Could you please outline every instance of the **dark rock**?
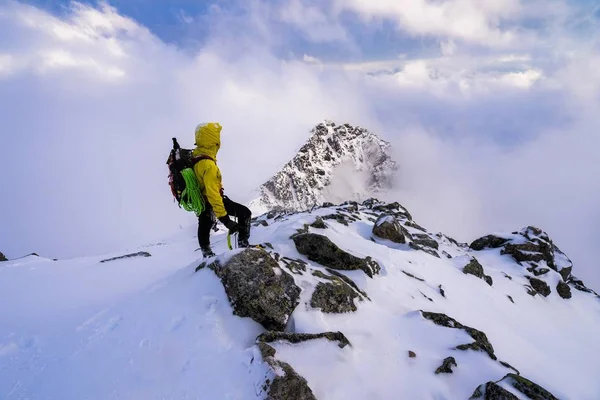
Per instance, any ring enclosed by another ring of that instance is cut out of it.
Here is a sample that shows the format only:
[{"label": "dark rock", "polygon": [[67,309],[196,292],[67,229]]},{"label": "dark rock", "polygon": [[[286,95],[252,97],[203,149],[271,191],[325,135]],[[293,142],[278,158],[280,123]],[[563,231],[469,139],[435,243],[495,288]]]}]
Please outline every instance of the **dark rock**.
[{"label": "dark rock", "polygon": [[303,264],[298,262],[294,261],[287,263],[284,260],[284,264],[286,268],[290,270],[293,274],[298,275],[302,275],[306,270],[306,265]]},{"label": "dark rock", "polygon": [[272,382],[267,379],[263,388],[268,394],[267,400],[317,400],[314,395],[305,378],[301,376],[287,363],[275,359],[276,350],[264,343],[259,343],[259,347],[263,358],[271,368],[275,376]]},{"label": "dark rock", "polygon": [[491,381],[487,383],[478,387],[470,398],[469,400],[477,399],[484,400],[518,400],[520,399],[505,389],[495,383]]},{"label": "dark rock", "polygon": [[446,373],[453,373],[451,366],[457,367],[457,365],[456,360],[452,357],[446,357],[448,358],[444,359],[442,365],[436,369],[435,374]]},{"label": "dark rock", "polygon": [[[261,249],[246,249],[232,257],[223,266],[218,260],[207,266],[222,280],[227,295],[236,315],[243,317],[250,317],[268,330],[274,330],[283,331],[289,318],[299,301],[300,289],[294,282],[292,276],[280,269],[276,261],[265,251]],[[276,270],[280,270],[282,272],[277,275]]]},{"label": "dark rock", "polygon": [[483,279],[488,283],[488,285],[492,286],[493,285],[493,281],[492,277],[488,275],[484,275]]},{"label": "dark rock", "polygon": [[495,400],[517,400],[519,398],[500,386],[499,383],[507,383],[524,395],[529,399],[536,400],[558,400],[555,396],[542,387],[531,381],[521,376],[510,373],[500,380],[496,382],[489,382],[478,387],[473,394],[470,399]]},{"label": "dark rock", "polygon": [[316,219],[310,226],[314,228],[321,229],[326,229],[327,227],[322,218],[321,217],[317,217]]},{"label": "dark rock", "polygon": [[421,278],[419,278],[410,273],[407,272],[403,270],[401,270],[401,272],[410,277],[422,282],[426,281],[425,280]]},{"label": "dark rock", "polygon": [[337,214],[333,214],[327,215],[322,217],[323,220],[334,220],[343,225],[348,226],[349,222],[346,215],[339,213],[335,213]]},{"label": "dark rock", "polygon": [[270,331],[262,334],[257,337],[257,342],[270,343],[277,341],[286,341],[294,344],[306,341],[324,338],[330,341],[337,341],[340,348],[344,348],[346,346],[351,344],[342,332],[326,332],[317,334],[297,333],[280,332],[274,331]]},{"label": "dark rock", "polygon": [[442,253],[445,257],[449,259],[453,258],[451,254],[450,254],[444,250],[443,252],[442,250]]},{"label": "dark rock", "polygon": [[415,243],[417,242],[410,242],[409,245],[409,247],[415,250],[422,251],[435,257],[440,258],[439,254],[433,249],[428,247],[424,247],[418,244]]},{"label": "dark rock", "polygon": [[551,270],[548,268],[541,268],[539,269],[535,267],[531,267],[526,269],[537,277],[548,273]]},{"label": "dark rock", "polygon": [[463,325],[454,319],[444,314],[438,313],[425,312],[421,311],[423,317],[432,321],[436,324],[444,327],[456,329],[461,329],[465,331],[474,339],[473,343],[457,346],[456,349],[461,350],[466,350],[471,349],[477,351],[483,351],[487,353],[491,359],[496,360],[493,347],[489,341],[485,333],[476,329]]},{"label": "dark rock", "polygon": [[423,247],[428,247],[437,250],[439,249],[439,243],[435,240],[431,238],[427,235],[421,234],[417,234],[413,235],[413,243]]},{"label": "dark rock", "polygon": [[492,235],[488,235],[475,240],[468,246],[472,249],[478,251],[483,250],[487,248],[497,248],[501,247],[509,241],[510,239],[503,238]]},{"label": "dark rock", "polygon": [[547,297],[551,292],[549,285],[545,282],[539,279],[531,277],[527,277],[529,280],[532,287],[536,292],[541,294],[545,297]]},{"label": "dark rock", "polygon": [[416,358],[416,353],[412,351],[408,351],[409,358]]},{"label": "dark rock", "polygon": [[375,223],[373,229],[373,235],[380,238],[389,240],[395,243],[405,244],[407,241],[407,239],[412,239],[410,233],[402,225],[396,218],[390,215],[381,215]]},{"label": "dark rock", "polygon": [[359,293],[363,296],[368,299],[367,293],[360,289],[353,280],[341,273],[332,269],[328,268],[327,267],[327,271],[333,275],[341,279]]},{"label": "dark rock", "polygon": [[266,220],[262,220],[258,223],[261,225],[266,227],[270,225],[268,223]]},{"label": "dark rock", "polygon": [[314,308],[319,308],[326,313],[341,313],[352,312],[357,310],[354,300],[359,295],[348,285],[341,280],[330,283],[318,283],[314,292],[311,298],[311,306]]},{"label": "dark rock", "polygon": [[483,279],[484,274],[484,270],[482,265],[479,263],[477,259],[473,257],[469,263],[463,268],[463,273],[468,274],[474,275],[478,278]]},{"label": "dark rock", "polygon": [[323,208],[332,207],[334,206],[334,204],[330,202],[324,202],[322,206]]},{"label": "dark rock", "polygon": [[574,276],[570,276],[567,282],[572,285],[575,289],[588,293],[595,294],[597,295],[595,291],[586,287],[583,281]]},{"label": "dark rock", "polygon": [[514,304],[515,303],[513,299],[510,295],[507,295],[508,299]]},{"label": "dark rock", "polygon": [[569,299],[572,297],[571,290],[569,286],[569,285],[562,281],[559,281],[558,285],[557,285],[556,289],[559,295],[564,299]]},{"label": "dark rock", "polygon": [[441,295],[445,298],[446,297],[445,294],[444,288],[443,290],[441,283],[438,287]]},{"label": "dark rock", "polygon": [[509,275],[504,272],[503,273],[504,275],[507,279],[512,280],[513,278]]},{"label": "dark rock", "polygon": [[101,260],[100,263],[104,263],[113,261],[121,259],[131,258],[138,257],[151,257],[151,254],[147,252],[143,251],[140,252],[127,254],[122,256],[115,257],[107,259]]},{"label": "dark rock", "polygon": [[422,295],[424,297],[429,300],[429,301],[434,302],[434,300],[426,295],[422,292],[420,290],[420,292]]},{"label": "dark rock", "polygon": [[373,277],[374,274],[378,274],[380,270],[380,265],[369,257],[362,259],[352,255],[342,250],[329,239],[325,236],[311,233],[307,233],[294,236],[293,239],[296,247],[299,253],[307,256],[310,260],[318,263],[324,266],[340,270],[363,270],[369,277]]},{"label": "dark rock", "polygon": [[538,293],[534,288],[529,285],[526,285],[525,287],[527,291],[528,294],[533,297],[534,296],[538,294]]},{"label": "dark rock", "polygon": [[413,221],[409,220],[408,220],[403,223],[407,226],[419,230],[423,232],[426,232],[426,229],[419,225]]},{"label": "dark rock", "polygon": [[500,361],[500,364],[509,369],[511,369],[517,373],[517,375],[520,375],[520,372],[515,368],[508,363],[503,361]]},{"label": "dark rock", "polygon": [[0,262],[7,261],[8,261],[8,260],[2,252],[0,252]]}]

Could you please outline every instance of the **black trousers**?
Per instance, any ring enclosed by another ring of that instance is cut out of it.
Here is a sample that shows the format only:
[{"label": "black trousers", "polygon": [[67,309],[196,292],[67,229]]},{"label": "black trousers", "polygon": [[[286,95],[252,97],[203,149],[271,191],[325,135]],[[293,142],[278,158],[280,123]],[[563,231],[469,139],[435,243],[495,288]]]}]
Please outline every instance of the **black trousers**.
[{"label": "black trousers", "polygon": [[[236,217],[240,228],[238,236],[238,241],[248,241],[250,234],[250,225],[252,214],[249,208],[243,205],[232,201],[227,196],[223,196],[223,200],[225,208],[229,216]],[[210,247],[210,231],[214,223],[212,208],[208,202],[206,202],[207,207],[199,217],[198,230],[198,240],[201,248],[205,248]]]}]

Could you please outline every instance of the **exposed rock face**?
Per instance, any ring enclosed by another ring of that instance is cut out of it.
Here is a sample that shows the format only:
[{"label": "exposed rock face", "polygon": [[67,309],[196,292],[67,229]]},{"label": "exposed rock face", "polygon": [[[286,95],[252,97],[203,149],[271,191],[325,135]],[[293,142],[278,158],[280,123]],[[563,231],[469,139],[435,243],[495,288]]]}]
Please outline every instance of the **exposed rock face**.
[{"label": "exposed rock face", "polygon": [[297,333],[280,332],[274,331],[270,331],[262,334],[257,337],[257,342],[268,343],[279,341],[286,341],[294,344],[306,341],[324,338],[330,341],[337,341],[340,348],[344,348],[345,346],[350,345],[350,342],[342,332],[326,332],[317,334]]},{"label": "exposed rock face", "polygon": [[0,262],[4,261],[8,261],[7,259],[1,251],[0,253]]},{"label": "exposed rock face", "polygon": [[316,219],[310,226],[314,228],[321,229],[326,229],[327,227],[322,218],[321,217],[317,217]]},{"label": "exposed rock face", "polygon": [[374,274],[378,274],[380,270],[380,265],[369,257],[362,259],[352,255],[342,250],[329,239],[325,236],[311,233],[304,233],[293,236],[293,240],[299,253],[307,256],[310,260],[318,263],[324,266],[340,270],[363,270],[369,277],[373,277]]},{"label": "exposed rock face", "polygon": [[491,287],[493,283],[492,278],[484,273],[483,267],[476,258],[473,257],[469,263],[463,268],[463,273],[473,275],[479,278],[485,280]]},{"label": "exposed rock face", "polygon": [[[233,257],[223,265],[218,260],[207,266],[214,271],[223,283],[227,295],[236,315],[243,317],[249,317],[262,325],[268,330],[283,331],[289,318],[299,301],[300,289],[294,282],[293,277],[281,269],[276,261],[265,251],[261,249],[245,249]],[[203,268],[205,263],[198,268]]]},{"label": "exposed rock face", "polygon": [[521,264],[525,264],[529,271],[539,276],[549,272],[544,270],[546,266],[560,274],[564,281],[567,281],[571,275],[573,265],[569,258],[552,242],[547,233],[540,229],[532,226],[523,229],[519,232],[514,232],[511,238],[501,238],[493,235],[489,235],[476,240],[469,246],[474,250],[482,250],[486,248],[502,248],[501,253],[509,255],[516,261]]},{"label": "exposed rock face", "polygon": [[572,297],[571,290],[568,284],[564,283],[565,282],[560,281],[557,286],[556,289],[559,295],[564,299],[569,299]]},{"label": "exposed rock face", "polygon": [[452,366],[457,367],[457,365],[456,360],[452,357],[446,357],[448,358],[444,359],[442,365],[436,369],[435,373],[437,374],[444,373],[453,373]]},{"label": "exposed rock face", "polygon": [[536,278],[530,277],[528,277],[529,280],[532,287],[536,292],[541,294],[545,297],[546,297],[551,294],[551,290],[548,284],[542,280]]},{"label": "exposed rock face", "polygon": [[287,363],[275,359],[276,351],[274,348],[265,343],[261,342],[258,346],[263,359],[271,368],[275,376],[272,382],[268,379],[265,383],[264,389],[268,392],[267,400],[317,400],[307,382],[306,379],[301,376]]},{"label": "exposed rock face", "polygon": [[407,229],[403,227],[399,221],[391,215],[383,215],[375,222],[373,230],[373,235],[380,238],[389,240],[395,243],[403,244],[407,242],[407,239],[413,239]]},{"label": "exposed rock face", "polygon": [[507,375],[498,382],[489,382],[478,387],[473,394],[470,399],[495,400],[517,400],[519,398],[497,384],[502,383],[508,384],[528,398],[535,400],[558,400],[555,396],[542,387],[531,381],[521,376],[512,373]]},{"label": "exposed rock face", "polygon": [[494,350],[485,333],[476,329],[463,325],[454,319],[444,314],[439,313],[421,312],[423,317],[432,321],[436,324],[442,326],[449,328],[465,330],[474,340],[474,342],[467,344],[457,346],[456,349],[461,350],[466,350],[470,349],[478,351],[484,351],[494,360],[498,360],[494,353]]},{"label": "exposed rock face", "polygon": [[391,158],[389,152],[391,145],[365,129],[347,124],[337,125],[330,121],[323,121],[312,130],[310,138],[294,158],[287,163],[281,170],[259,188],[257,198],[251,202],[250,208],[258,210],[307,210],[326,201],[324,190],[330,186],[335,176],[335,167],[343,163],[349,163],[355,171],[363,171],[368,177],[360,194],[364,197],[390,188],[397,165]]}]

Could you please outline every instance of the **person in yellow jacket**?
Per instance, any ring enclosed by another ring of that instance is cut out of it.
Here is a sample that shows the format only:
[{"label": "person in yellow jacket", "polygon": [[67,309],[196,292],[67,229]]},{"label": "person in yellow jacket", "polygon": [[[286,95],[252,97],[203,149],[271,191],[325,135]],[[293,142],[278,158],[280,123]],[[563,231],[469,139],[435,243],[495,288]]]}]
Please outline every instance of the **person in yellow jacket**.
[{"label": "person in yellow jacket", "polygon": [[[204,212],[199,216],[198,239],[200,247],[204,256],[209,257],[214,256],[210,244],[210,230],[214,224],[213,214],[222,223],[226,226],[230,233],[238,232],[238,247],[249,247],[248,241],[250,234],[251,211],[243,205],[234,202],[224,195],[221,173],[216,159],[221,143],[220,136],[222,128],[220,124],[215,122],[197,125],[195,132],[195,148],[193,152],[193,158],[197,161],[193,168],[206,204]],[[229,216],[237,217],[238,222],[232,221]]]}]

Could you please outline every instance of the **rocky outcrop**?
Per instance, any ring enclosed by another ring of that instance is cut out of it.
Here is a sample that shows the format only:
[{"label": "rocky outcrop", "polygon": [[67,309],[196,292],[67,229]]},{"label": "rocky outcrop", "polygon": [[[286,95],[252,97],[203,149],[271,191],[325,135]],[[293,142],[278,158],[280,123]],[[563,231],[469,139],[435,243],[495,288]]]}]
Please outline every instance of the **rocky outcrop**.
[{"label": "rocky outcrop", "polygon": [[478,251],[483,250],[489,248],[497,248],[501,247],[511,239],[508,239],[492,235],[488,235],[475,240],[468,246],[472,249]]},{"label": "rocky outcrop", "polygon": [[573,265],[569,258],[553,243],[546,232],[537,227],[529,226],[518,232],[514,232],[511,236],[506,238],[490,235],[478,239],[471,243],[470,248],[474,250],[482,250],[488,248],[501,248],[501,254],[509,255],[520,264],[524,264],[530,272],[537,276],[542,275],[548,272],[545,267],[547,267],[559,273],[565,282],[571,275]]},{"label": "rocky outcrop", "polygon": [[258,345],[263,360],[270,366],[272,373],[272,380],[267,377],[263,389],[267,394],[267,400],[317,400],[314,394],[308,384],[305,378],[299,375],[288,363],[275,359],[276,351],[274,348],[261,341]]},{"label": "rocky outcrop", "polygon": [[362,259],[352,255],[342,250],[336,245],[326,236],[310,233],[303,233],[293,236],[293,240],[299,253],[305,255],[312,261],[333,269],[342,270],[362,270],[370,277],[380,272],[380,265],[369,257]]},{"label": "rocky outcrop", "polygon": [[447,357],[447,358],[443,360],[442,365],[436,369],[435,374],[446,373],[453,373],[452,366],[457,367],[457,365],[456,360],[452,357]]},{"label": "rocky outcrop", "polygon": [[325,223],[321,217],[317,217],[313,223],[310,226],[317,229],[326,229],[327,227]]},{"label": "rocky outcrop", "polygon": [[212,269],[221,280],[223,284],[227,295],[236,315],[243,317],[250,317],[268,330],[283,331],[291,314],[299,302],[300,288],[296,286],[291,275],[282,270],[274,259],[265,251],[261,249],[244,249],[223,264],[218,259],[209,265],[204,263],[197,268],[200,269],[206,267]]},{"label": "rocky outcrop", "polygon": [[436,324],[444,327],[463,330],[473,338],[474,342],[457,346],[456,349],[461,350],[466,350],[471,349],[477,351],[482,351],[487,353],[492,360],[498,360],[494,353],[494,350],[485,333],[476,329],[463,325],[454,319],[444,314],[427,312],[421,311],[423,317],[430,320]]},{"label": "rocky outcrop", "polygon": [[541,294],[545,297],[546,297],[551,294],[551,290],[549,286],[545,281],[535,278],[531,277],[527,277],[529,280],[531,286],[536,292]]},{"label": "rocky outcrop", "polygon": [[293,333],[273,331],[269,331],[262,334],[257,337],[257,343],[270,343],[278,341],[284,341],[295,344],[297,343],[324,338],[330,341],[337,341],[340,348],[344,348],[351,343],[342,332],[326,332],[317,334],[299,333]]},{"label": "rocky outcrop", "polygon": [[391,215],[382,215],[375,223],[373,229],[373,235],[382,239],[390,240],[395,243],[406,244],[408,239],[413,239],[406,228],[404,228],[398,219]]},{"label": "rocky outcrop", "polygon": [[7,261],[8,261],[7,259],[1,251],[0,253],[0,262]]},{"label": "rocky outcrop", "polygon": [[497,382],[489,382],[478,387],[473,394],[470,399],[495,400],[511,400],[515,399],[518,400],[518,397],[504,389],[499,384],[509,385],[528,398],[535,400],[558,400],[553,394],[537,384],[521,376],[512,373],[507,375]]},{"label": "rocky outcrop", "polygon": [[467,265],[463,269],[463,273],[473,275],[479,278],[485,280],[491,287],[493,283],[492,278],[484,273],[483,267],[474,256]]},{"label": "rocky outcrop", "polygon": [[559,281],[556,288],[558,295],[564,299],[569,299],[572,297],[571,290],[568,284],[564,283],[563,281]]}]

